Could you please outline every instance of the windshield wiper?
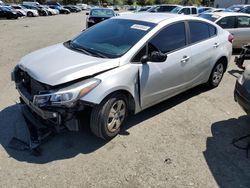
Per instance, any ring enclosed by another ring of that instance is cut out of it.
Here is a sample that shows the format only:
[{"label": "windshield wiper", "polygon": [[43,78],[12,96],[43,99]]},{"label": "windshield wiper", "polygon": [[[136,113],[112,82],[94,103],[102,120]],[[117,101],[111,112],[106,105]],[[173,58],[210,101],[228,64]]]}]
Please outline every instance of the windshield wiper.
[{"label": "windshield wiper", "polygon": [[88,55],[99,57],[104,58],[108,58],[108,57],[99,52],[96,51],[88,48],[85,48],[81,46],[75,44],[71,42],[69,42],[69,45],[74,49],[82,52]]}]

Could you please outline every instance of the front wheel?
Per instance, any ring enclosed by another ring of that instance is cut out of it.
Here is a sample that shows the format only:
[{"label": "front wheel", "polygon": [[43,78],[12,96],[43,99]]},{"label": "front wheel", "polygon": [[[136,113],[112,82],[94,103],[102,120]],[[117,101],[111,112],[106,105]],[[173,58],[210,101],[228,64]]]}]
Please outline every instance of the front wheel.
[{"label": "front wheel", "polygon": [[108,97],[97,106],[93,108],[91,115],[90,126],[92,132],[97,136],[102,138],[106,140],[109,140],[113,138],[118,134],[123,123],[125,118],[126,118],[128,110],[128,103],[127,98],[125,95],[121,94],[115,94]]},{"label": "front wheel", "polygon": [[225,71],[225,67],[223,63],[219,61],[214,67],[212,71],[209,79],[207,83],[207,84],[210,88],[214,88],[218,86],[220,83],[223,77]]}]

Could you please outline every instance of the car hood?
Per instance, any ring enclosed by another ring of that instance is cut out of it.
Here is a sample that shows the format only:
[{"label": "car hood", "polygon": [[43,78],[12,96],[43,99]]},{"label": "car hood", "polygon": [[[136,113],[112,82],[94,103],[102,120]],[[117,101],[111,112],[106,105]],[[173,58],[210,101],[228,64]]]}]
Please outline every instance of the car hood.
[{"label": "car hood", "polygon": [[119,66],[119,59],[107,59],[90,56],[72,50],[67,48],[62,44],[58,44],[42,49],[38,50],[27,55],[22,58],[18,64],[19,68],[28,73],[31,77],[40,82],[53,86],[61,84],[81,78],[94,75],[107,70],[112,69]]}]

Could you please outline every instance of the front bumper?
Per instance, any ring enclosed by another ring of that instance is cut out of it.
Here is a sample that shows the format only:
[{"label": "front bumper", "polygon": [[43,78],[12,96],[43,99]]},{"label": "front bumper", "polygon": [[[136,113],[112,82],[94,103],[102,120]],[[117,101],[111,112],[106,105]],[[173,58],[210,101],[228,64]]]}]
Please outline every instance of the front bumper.
[{"label": "front bumper", "polygon": [[235,101],[239,104],[248,115],[250,115],[250,93],[248,93],[248,92],[242,85],[238,83],[238,82],[237,80],[235,87],[234,93],[234,97]]},{"label": "front bumper", "polygon": [[12,80],[15,81],[16,87],[20,95],[20,99],[21,103],[25,104],[25,105],[32,115],[32,116],[43,124],[51,127],[55,127],[57,131],[58,132],[66,127],[70,130],[75,131],[79,130],[79,114],[81,114],[85,108],[85,103],[84,105],[82,101],[76,101],[76,102],[73,106],[69,107],[63,106],[64,105],[58,106],[54,106],[49,103],[42,106],[39,106],[34,103],[33,97],[34,97],[33,93],[35,89],[39,90],[44,88],[36,81],[32,81],[32,78],[30,78],[30,83],[28,86],[24,84],[22,80],[27,78],[24,78],[19,74],[20,70],[19,68],[15,68],[15,69],[12,73]]}]

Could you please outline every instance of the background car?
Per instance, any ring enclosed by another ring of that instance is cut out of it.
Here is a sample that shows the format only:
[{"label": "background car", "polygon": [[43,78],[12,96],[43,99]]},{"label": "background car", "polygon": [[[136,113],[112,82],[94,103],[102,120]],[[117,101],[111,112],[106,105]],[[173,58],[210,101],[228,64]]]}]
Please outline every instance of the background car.
[{"label": "background car", "polygon": [[79,3],[75,5],[79,6],[82,10],[87,10],[88,9],[88,5],[86,4]]},{"label": "background car", "polygon": [[79,7],[72,5],[67,5],[62,7],[71,11],[69,12],[75,12],[73,13],[80,12],[81,12],[81,9]]},{"label": "background car", "polygon": [[209,13],[201,14],[198,16],[209,20],[214,22],[231,33],[234,37],[233,48],[240,48],[244,45],[248,43],[250,43],[250,15],[242,13],[228,12],[219,12],[215,13]]},{"label": "background car", "polygon": [[8,5],[3,6],[6,7],[6,8],[11,10],[13,12],[17,12],[17,13],[19,17],[23,17],[26,16],[26,12],[20,9],[14,9],[12,6]]},{"label": "background car", "polygon": [[211,7],[199,7],[197,8],[198,10],[198,14],[199,14],[206,11],[214,9]]},{"label": "background car", "polygon": [[197,7],[191,6],[178,6],[172,10],[171,13],[179,14],[188,15],[192,15],[190,14],[194,15],[198,14],[198,10]]},{"label": "background car", "polygon": [[160,13],[165,12],[170,12],[179,5],[169,4],[163,4],[161,5],[157,5],[152,7],[147,10],[147,12],[162,12]]},{"label": "background car", "polygon": [[221,12],[225,11],[225,8],[212,8],[203,12],[201,13],[210,13]]},{"label": "background car", "polygon": [[107,8],[94,8],[92,9],[91,9],[89,13],[86,13],[86,15],[88,15],[86,19],[86,26],[87,28],[92,26],[98,23],[108,19],[117,15],[116,14],[114,11],[114,10]]},{"label": "background car", "polygon": [[30,17],[39,16],[38,11],[33,9],[29,9],[20,5],[10,5],[16,10],[22,10],[26,12],[26,16]]},{"label": "background car", "polygon": [[37,6],[29,5],[25,4],[21,5],[29,9],[37,10],[38,14],[40,15],[38,16],[48,16],[49,14],[49,13],[46,9],[42,8],[40,8]]},{"label": "background car", "polygon": [[47,10],[50,16],[51,15],[58,15],[59,13],[59,11],[55,9],[50,8],[48,5],[40,5],[37,7],[42,8],[43,8]]},{"label": "background car", "polygon": [[70,10],[67,9],[62,7],[63,6],[55,5],[49,5],[50,8],[58,10],[60,14],[70,14],[71,13]]},{"label": "background car", "polygon": [[14,18],[12,19],[18,19],[19,16],[17,12],[15,11],[13,11],[5,7],[1,6],[0,7],[0,18],[5,18],[10,19]]},{"label": "background car", "polygon": [[229,11],[236,12],[240,12],[245,9],[245,8],[250,7],[250,5],[241,4],[239,5],[233,5],[227,8],[226,10]]}]

